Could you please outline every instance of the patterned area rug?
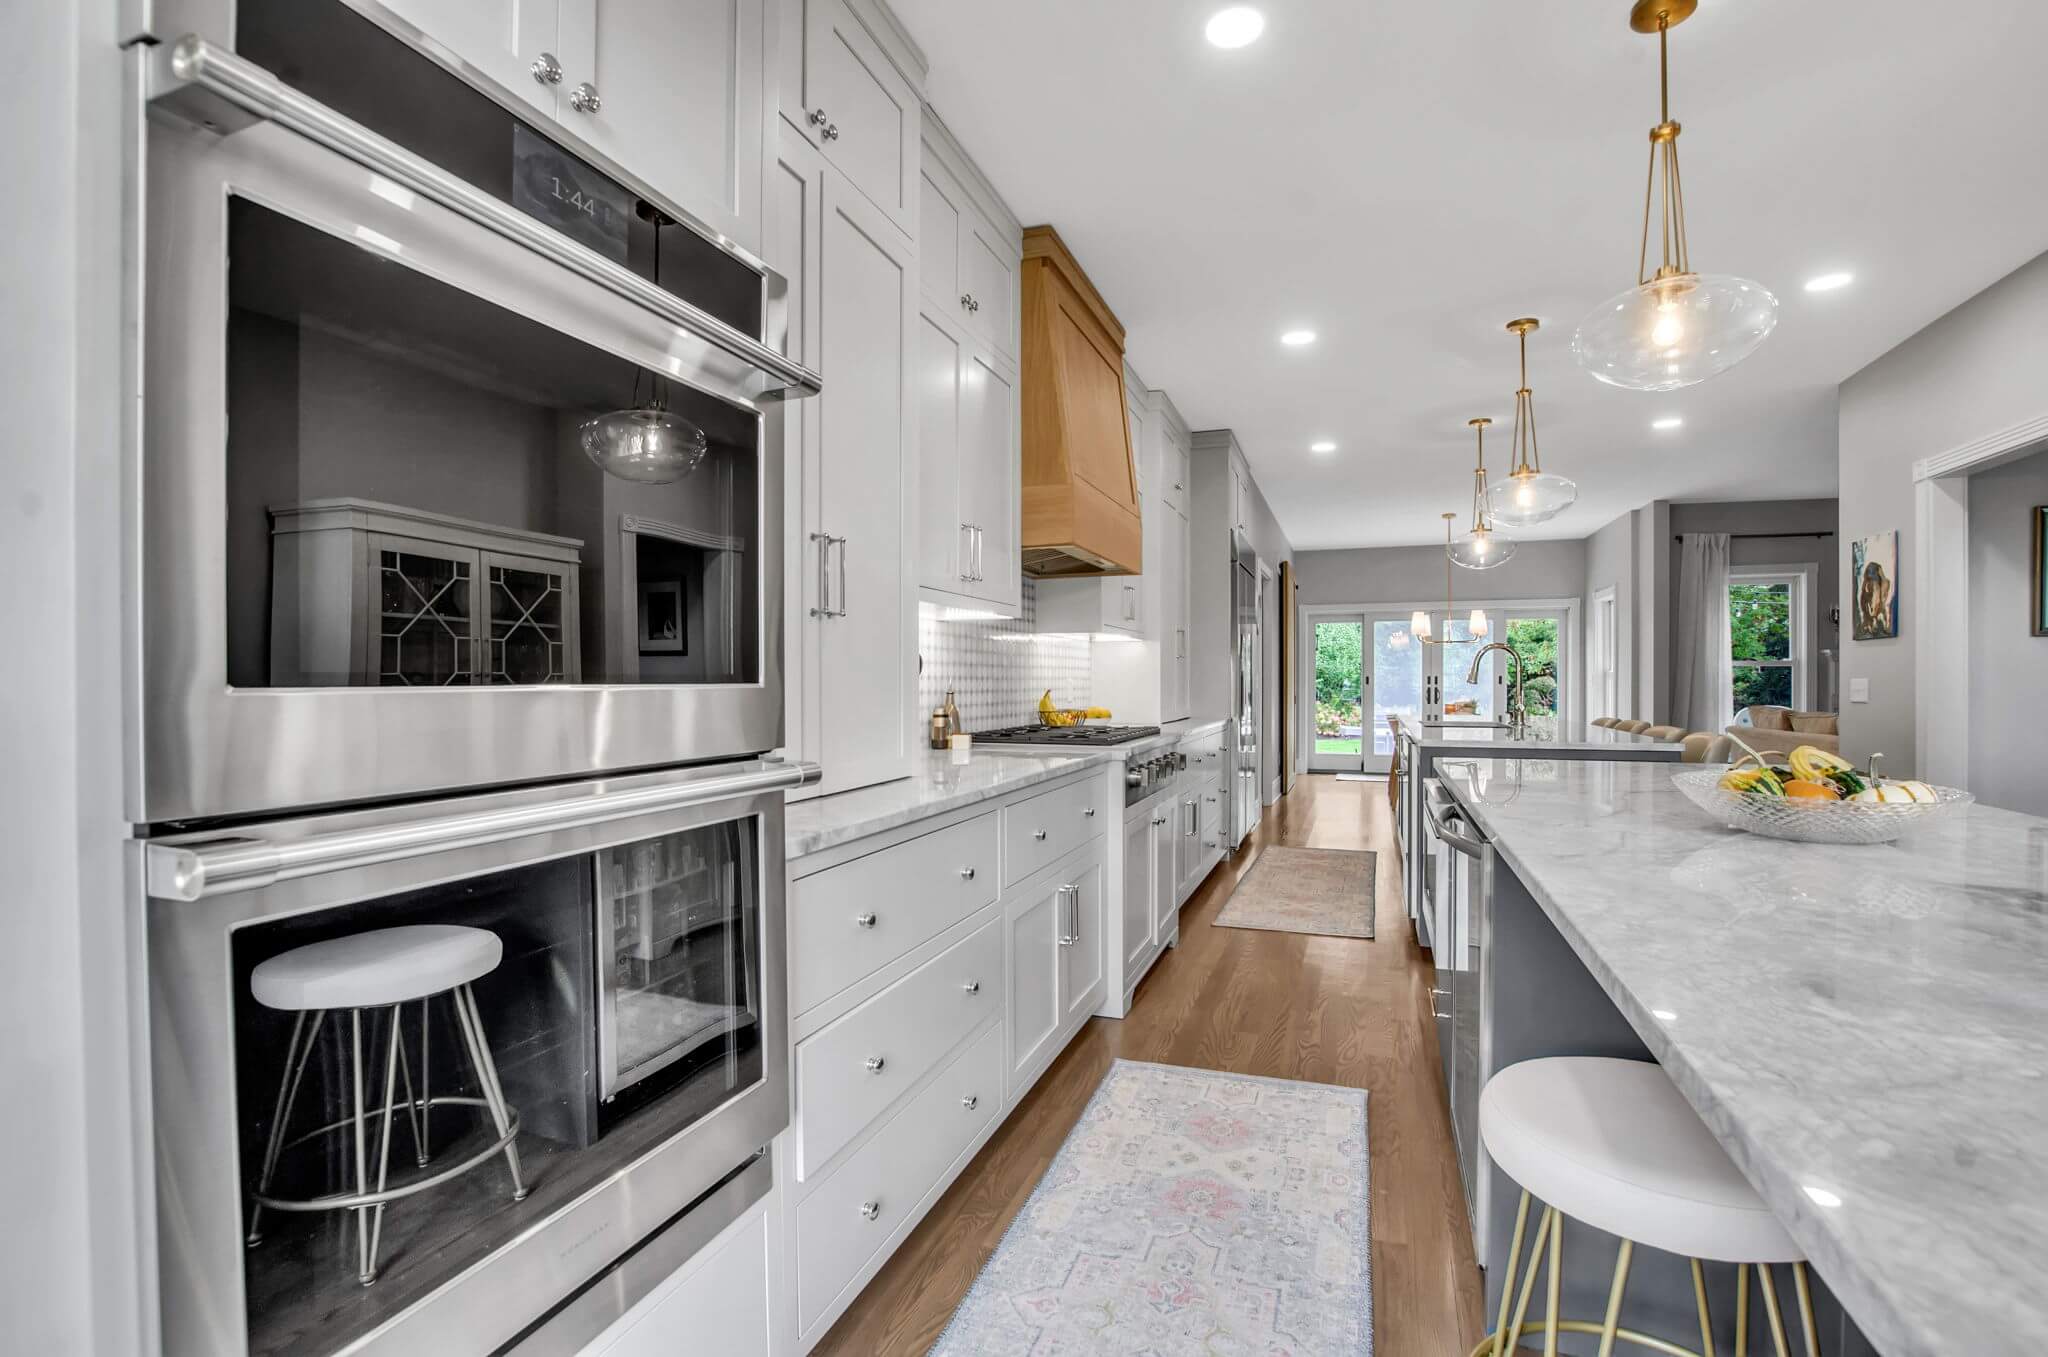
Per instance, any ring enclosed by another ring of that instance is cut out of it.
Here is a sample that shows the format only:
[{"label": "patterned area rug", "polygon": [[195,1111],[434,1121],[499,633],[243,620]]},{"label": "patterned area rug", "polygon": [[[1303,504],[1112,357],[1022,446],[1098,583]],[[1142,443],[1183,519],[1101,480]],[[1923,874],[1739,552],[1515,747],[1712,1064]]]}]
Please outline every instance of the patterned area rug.
[{"label": "patterned area rug", "polygon": [[1371,939],[1374,935],[1376,856],[1373,851],[1268,847],[1261,855],[1214,920],[1216,926]]},{"label": "patterned area rug", "polygon": [[1369,1357],[1372,1345],[1365,1091],[1118,1059],[1098,1087],[1075,1127],[930,1353],[937,1357],[1124,1357],[1130,1354],[1241,1354],[1245,1357]]}]

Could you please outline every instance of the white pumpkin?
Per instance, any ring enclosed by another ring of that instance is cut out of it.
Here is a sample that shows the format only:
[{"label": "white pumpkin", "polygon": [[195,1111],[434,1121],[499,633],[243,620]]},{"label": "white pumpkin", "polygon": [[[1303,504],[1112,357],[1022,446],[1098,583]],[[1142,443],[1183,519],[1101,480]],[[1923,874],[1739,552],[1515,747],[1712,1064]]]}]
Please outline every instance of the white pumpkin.
[{"label": "white pumpkin", "polygon": [[1915,803],[1930,803],[1938,801],[1938,796],[1932,787],[1922,781],[1886,781],[1867,787],[1852,798],[1855,802],[1896,804]]}]

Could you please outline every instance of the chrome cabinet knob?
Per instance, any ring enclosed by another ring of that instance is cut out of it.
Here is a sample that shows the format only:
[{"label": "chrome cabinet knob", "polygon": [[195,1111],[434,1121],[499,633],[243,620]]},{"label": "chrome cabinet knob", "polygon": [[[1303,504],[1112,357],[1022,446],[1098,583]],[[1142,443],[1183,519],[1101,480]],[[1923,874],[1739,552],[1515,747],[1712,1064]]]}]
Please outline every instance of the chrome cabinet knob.
[{"label": "chrome cabinet knob", "polygon": [[970,865],[960,869],[959,876],[964,880],[974,880],[976,876],[976,868]]},{"label": "chrome cabinet knob", "polygon": [[971,295],[963,292],[959,299],[960,306],[965,310],[971,311],[973,307],[973,299]]},{"label": "chrome cabinet knob", "polygon": [[553,53],[543,51],[530,67],[531,73],[536,82],[545,85],[558,85],[564,76],[559,60]]},{"label": "chrome cabinet knob", "polygon": [[569,100],[571,108],[579,113],[594,114],[601,110],[602,104],[598,91],[594,85],[587,81],[579,84],[572,90]]},{"label": "chrome cabinet knob", "polygon": [[884,1070],[886,1062],[884,1057],[878,1055],[868,1057],[864,1063],[865,1069],[871,1073],[879,1073]]},{"label": "chrome cabinet knob", "polygon": [[856,916],[855,922],[858,928],[871,929],[875,928],[878,922],[878,915],[873,912],[867,912]]},{"label": "chrome cabinet knob", "polygon": [[961,1105],[966,1109],[972,1111],[978,1107],[978,1095],[972,1094],[964,1096],[961,1100]]},{"label": "chrome cabinet knob", "polygon": [[1155,826],[1164,826],[1167,822],[1165,817],[1156,817],[1150,822]]},{"label": "chrome cabinet knob", "polygon": [[971,996],[976,995],[980,992],[981,987],[978,980],[969,980],[962,985],[964,993]]},{"label": "chrome cabinet knob", "polygon": [[828,115],[822,107],[808,112],[808,120],[813,126],[822,127],[828,122]]},{"label": "chrome cabinet knob", "polygon": [[1097,808],[1093,807],[1089,807],[1084,810],[1084,816],[1087,818],[1095,818],[1097,814]]},{"label": "chrome cabinet knob", "polygon": [[861,1217],[866,1220],[871,1221],[877,1220],[880,1214],[881,1207],[878,1200],[869,1200],[863,1202],[859,1208]]},{"label": "chrome cabinet knob", "polygon": [[1045,841],[1048,837],[1048,832],[1041,829],[1034,831],[1033,836],[1034,840],[1039,841]]}]

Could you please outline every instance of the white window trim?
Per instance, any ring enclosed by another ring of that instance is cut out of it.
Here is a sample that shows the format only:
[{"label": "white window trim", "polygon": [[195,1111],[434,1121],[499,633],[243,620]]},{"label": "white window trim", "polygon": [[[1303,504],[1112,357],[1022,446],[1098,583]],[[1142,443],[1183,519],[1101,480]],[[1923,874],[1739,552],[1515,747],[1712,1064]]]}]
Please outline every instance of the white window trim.
[{"label": "white window trim", "polygon": [[1591,704],[1599,708],[1599,715],[1619,718],[1619,612],[1616,586],[1607,585],[1594,592],[1588,619],[1589,641],[1588,650]]},{"label": "white window trim", "polygon": [[1740,583],[1786,583],[1791,587],[1788,626],[1790,655],[1788,661],[1730,661],[1734,668],[1787,667],[1792,675],[1791,708],[1798,710],[1811,710],[1814,657],[1811,652],[1812,613],[1817,567],[1811,563],[1772,565],[1747,565],[1730,568],[1728,579],[1731,586]]}]

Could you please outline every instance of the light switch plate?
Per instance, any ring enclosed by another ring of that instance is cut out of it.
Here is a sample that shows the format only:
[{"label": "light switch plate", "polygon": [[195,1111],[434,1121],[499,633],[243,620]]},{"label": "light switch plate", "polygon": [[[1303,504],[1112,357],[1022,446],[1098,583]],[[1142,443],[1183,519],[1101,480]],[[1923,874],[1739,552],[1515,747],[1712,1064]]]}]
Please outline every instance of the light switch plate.
[{"label": "light switch plate", "polygon": [[1852,678],[1849,683],[1849,700],[1853,703],[1866,703],[1870,700],[1869,695],[1869,680],[1865,678]]}]

